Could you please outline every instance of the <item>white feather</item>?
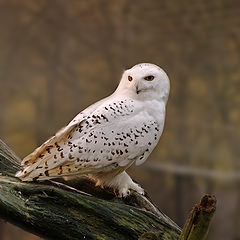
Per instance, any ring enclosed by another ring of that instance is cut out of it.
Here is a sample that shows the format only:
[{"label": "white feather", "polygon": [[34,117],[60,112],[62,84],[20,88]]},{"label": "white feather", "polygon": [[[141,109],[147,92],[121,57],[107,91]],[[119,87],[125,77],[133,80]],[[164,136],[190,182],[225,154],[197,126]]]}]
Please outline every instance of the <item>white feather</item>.
[{"label": "white feather", "polygon": [[[162,133],[165,116],[165,107],[168,97],[170,87],[168,78],[165,72],[157,66],[152,64],[139,64],[124,72],[118,87],[112,95],[92,105],[79,114],[65,127],[59,131],[51,138],[44,143],[32,153],[23,159],[22,164],[25,168],[15,175],[25,181],[30,181],[34,179],[43,180],[61,176],[80,174],[89,174],[103,185],[108,186],[114,185],[122,194],[126,193],[126,189],[132,188],[140,192],[140,187],[136,185],[126,177],[125,170],[135,162],[138,165],[142,164],[147,158],[156,145]],[[150,81],[144,79],[151,75]],[[119,182],[119,186],[115,185]]]}]

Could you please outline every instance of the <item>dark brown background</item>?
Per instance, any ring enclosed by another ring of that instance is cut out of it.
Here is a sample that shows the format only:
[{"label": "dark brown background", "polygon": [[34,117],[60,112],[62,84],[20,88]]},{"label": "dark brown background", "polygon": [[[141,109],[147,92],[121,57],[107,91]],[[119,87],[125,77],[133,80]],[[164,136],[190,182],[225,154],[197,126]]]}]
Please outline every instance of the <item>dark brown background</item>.
[{"label": "dark brown background", "polygon": [[[240,162],[239,158],[240,122],[240,2],[235,0],[189,1],[167,0],[129,0],[113,1],[101,0],[69,1],[57,0],[0,0],[0,137],[11,146],[18,155],[23,157],[66,124],[79,112],[89,105],[111,93],[117,87],[123,69],[141,62],[150,62],[160,65],[169,75],[171,82],[171,92],[167,110],[166,126],[158,147],[143,166],[132,168],[129,172],[149,193],[161,209],[181,225],[193,204],[199,201],[202,194],[209,193],[217,194],[218,202],[217,212],[208,239],[235,240],[240,239]],[[19,239],[39,239],[9,225],[1,224],[0,239],[6,240]]]}]

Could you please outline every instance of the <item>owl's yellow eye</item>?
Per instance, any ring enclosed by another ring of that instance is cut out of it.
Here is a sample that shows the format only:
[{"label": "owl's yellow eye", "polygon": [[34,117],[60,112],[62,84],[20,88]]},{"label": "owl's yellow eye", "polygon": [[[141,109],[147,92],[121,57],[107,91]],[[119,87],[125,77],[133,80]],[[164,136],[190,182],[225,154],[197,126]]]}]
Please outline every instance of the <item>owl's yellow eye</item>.
[{"label": "owl's yellow eye", "polygon": [[154,78],[155,77],[151,75],[149,76],[144,77],[144,79],[148,81],[152,81]]},{"label": "owl's yellow eye", "polygon": [[131,81],[134,79],[130,76],[128,76],[128,80]]}]

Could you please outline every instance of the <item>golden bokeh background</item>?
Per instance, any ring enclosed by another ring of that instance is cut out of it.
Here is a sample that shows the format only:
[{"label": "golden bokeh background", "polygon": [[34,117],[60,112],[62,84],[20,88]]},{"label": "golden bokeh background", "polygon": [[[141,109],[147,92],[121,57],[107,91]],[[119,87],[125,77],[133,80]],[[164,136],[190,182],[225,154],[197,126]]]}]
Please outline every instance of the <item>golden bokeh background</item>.
[{"label": "golden bokeh background", "polygon": [[[79,112],[96,101],[110,94],[116,87],[124,69],[141,62],[151,62],[160,66],[168,73],[171,83],[171,91],[167,109],[166,125],[160,143],[144,165],[129,170],[131,176],[142,185],[161,209],[181,226],[192,206],[206,193],[216,194],[218,200],[217,211],[208,238],[222,240],[230,239],[235,240],[240,239],[240,146],[240,11],[240,4],[237,0],[189,1],[165,0],[123,0],[119,1],[97,0],[50,0],[0,0],[0,137],[22,158],[66,124]],[[19,239],[39,239],[3,222],[0,228],[0,239],[6,240]]]}]

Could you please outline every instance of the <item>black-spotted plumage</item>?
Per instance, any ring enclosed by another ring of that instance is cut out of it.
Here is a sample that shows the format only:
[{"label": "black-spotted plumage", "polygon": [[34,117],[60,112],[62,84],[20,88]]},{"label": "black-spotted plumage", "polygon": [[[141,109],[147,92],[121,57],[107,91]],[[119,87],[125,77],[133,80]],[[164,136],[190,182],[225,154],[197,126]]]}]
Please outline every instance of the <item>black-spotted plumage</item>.
[{"label": "black-spotted plumage", "polygon": [[[76,116],[69,124],[23,160],[22,164],[25,168],[16,175],[24,181],[41,180],[49,179],[61,176],[88,174],[92,178],[96,179],[98,184],[116,188],[122,195],[126,195],[130,187],[136,191],[143,193],[142,188],[133,182],[130,177],[126,174],[125,170],[134,163],[138,165],[144,162],[156,145],[161,135],[163,129],[165,116],[165,107],[169,90],[169,81],[167,75],[158,66],[151,64],[140,64],[124,72],[120,83],[116,91],[110,96],[92,105]],[[146,75],[154,75],[155,80],[150,82],[145,80]],[[130,74],[132,78],[131,82],[127,79]]]}]

